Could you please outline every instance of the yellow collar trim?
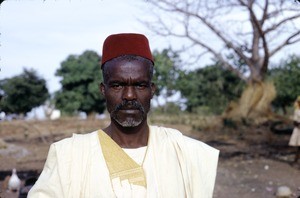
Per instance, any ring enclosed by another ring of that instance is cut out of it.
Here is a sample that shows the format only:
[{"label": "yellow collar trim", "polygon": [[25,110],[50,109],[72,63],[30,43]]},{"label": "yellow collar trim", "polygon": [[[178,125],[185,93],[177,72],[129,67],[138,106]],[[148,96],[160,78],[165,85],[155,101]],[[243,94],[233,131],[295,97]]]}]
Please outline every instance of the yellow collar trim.
[{"label": "yellow collar trim", "polygon": [[110,173],[110,176],[111,180],[119,177],[121,181],[125,180],[127,179],[131,184],[138,185],[146,187],[146,180],[143,168],[124,152],[122,148],[102,130],[98,130],[98,135],[103,154],[108,168]]}]

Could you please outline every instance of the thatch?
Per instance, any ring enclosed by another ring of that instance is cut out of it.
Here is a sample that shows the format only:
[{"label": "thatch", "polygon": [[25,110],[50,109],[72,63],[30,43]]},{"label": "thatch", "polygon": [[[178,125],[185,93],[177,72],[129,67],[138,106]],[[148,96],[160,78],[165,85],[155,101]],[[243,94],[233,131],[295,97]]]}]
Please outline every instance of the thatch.
[{"label": "thatch", "polygon": [[233,102],[230,103],[227,109],[224,113],[224,117],[229,118],[235,120],[241,120],[241,118],[244,118],[252,120],[255,122],[261,122],[265,121],[272,115],[270,105],[276,96],[276,92],[274,84],[271,82],[262,82],[258,83],[252,83],[247,86],[242,95],[240,99],[237,103]]}]

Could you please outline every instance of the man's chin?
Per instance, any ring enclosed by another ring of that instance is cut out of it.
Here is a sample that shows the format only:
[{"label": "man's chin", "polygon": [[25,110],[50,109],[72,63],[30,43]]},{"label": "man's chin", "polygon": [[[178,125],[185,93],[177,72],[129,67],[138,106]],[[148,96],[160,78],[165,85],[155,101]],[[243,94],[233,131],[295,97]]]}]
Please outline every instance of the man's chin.
[{"label": "man's chin", "polygon": [[127,128],[131,128],[139,126],[142,122],[142,120],[138,121],[123,121],[121,122],[117,120],[118,123],[123,127]]},{"label": "man's chin", "polygon": [[122,120],[124,119],[112,118],[121,126],[127,128],[131,128],[136,127],[140,125],[142,123],[143,119],[139,119],[129,118]]}]

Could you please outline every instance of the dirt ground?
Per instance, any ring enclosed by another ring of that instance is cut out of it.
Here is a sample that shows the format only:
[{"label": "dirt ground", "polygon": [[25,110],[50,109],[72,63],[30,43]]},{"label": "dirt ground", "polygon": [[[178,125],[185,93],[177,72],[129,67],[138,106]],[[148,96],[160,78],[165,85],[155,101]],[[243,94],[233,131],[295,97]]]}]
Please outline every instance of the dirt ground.
[{"label": "dirt ground", "polygon": [[[230,128],[226,127],[222,127],[211,129],[199,129],[195,130],[192,126],[181,124],[164,124],[165,126],[178,129],[192,138],[199,139],[220,150],[220,157],[214,194],[215,198],[248,198],[257,197],[268,198],[275,197],[275,192],[279,186],[287,186],[293,191],[293,197],[300,197],[300,163],[291,165],[295,154],[295,150],[288,146],[289,135],[276,135],[271,132],[268,125],[252,126],[241,126]],[[9,121],[0,122],[0,197],[17,197],[16,193],[7,192],[6,187],[5,177],[11,174],[11,169],[16,168],[21,179],[25,179],[31,175],[38,176],[43,167],[49,147],[51,143],[66,137],[70,137],[72,133],[85,133],[90,132],[108,125],[109,120],[78,120],[69,118],[52,121]],[[152,122],[154,124],[163,125],[158,123]]]}]

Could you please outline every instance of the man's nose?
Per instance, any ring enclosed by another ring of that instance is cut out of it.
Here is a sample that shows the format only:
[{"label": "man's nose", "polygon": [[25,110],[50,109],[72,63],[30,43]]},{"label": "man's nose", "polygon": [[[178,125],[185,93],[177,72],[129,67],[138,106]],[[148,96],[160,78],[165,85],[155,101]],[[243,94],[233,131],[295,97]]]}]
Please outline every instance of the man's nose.
[{"label": "man's nose", "polygon": [[123,92],[123,99],[128,101],[133,100],[137,99],[136,98],[136,91],[134,86],[125,86],[125,88]]}]

